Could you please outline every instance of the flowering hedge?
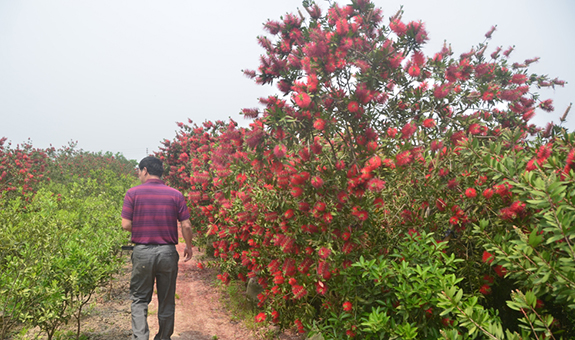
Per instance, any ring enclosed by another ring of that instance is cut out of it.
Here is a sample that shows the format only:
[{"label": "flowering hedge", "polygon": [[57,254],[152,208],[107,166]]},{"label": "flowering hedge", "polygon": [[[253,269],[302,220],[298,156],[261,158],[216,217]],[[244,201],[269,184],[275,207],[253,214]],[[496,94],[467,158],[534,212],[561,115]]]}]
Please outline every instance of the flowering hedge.
[{"label": "flowering hedge", "polygon": [[[304,2],[308,16],[288,14],[280,21],[268,21],[264,26],[272,37],[257,37],[265,52],[257,71],[244,71],[259,84],[276,84],[283,95],[259,99],[266,109],[243,109],[244,116],[254,120],[246,129],[233,122],[178,123],[181,129],[173,141],[165,140],[159,156],[169,165],[167,181],[187,194],[199,245],[209,247],[222,268],[221,281],[256,279],[263,289],[258,304],[264,310],[256,320],[321,333],[328,338],[355,337],[451,338],[464,331],[471,337],[490,335],[499,338],[558,332],[573,333],[574,278],[571,222],[574,157],[573,135],[551,124],[543,131],[528,122],[537,111],[553,111],[552,100],[541,100],[533,90],[542,86],[564,85],[562,81],[528,73],[527,66],[537,58],[518,63],[508,61],[513,48],[486,52],[494,27],[486,35],[486,41],[457,57],[447,46],[432,56],[425,56],[421,49],[428,37],[423,22],[403,22],[399,11],[385,25],[382,11],[366,0],[358,0],[344,7],[334,3],[324,15],[316,4]],[[531,294],[541,300],[535,305],[521,297]]]},{"label": "flowering hedge", "polygon": [[8,142],[6,137],[1,137],[0,142],[0,199],[10,199],[21,197],[27,202],[31,200],[38,189],[52,181],[61,184],[73,182],[79,178],[91,178],[106,182],[106,170],[111,171],[119,175],[134,175],[135,161],[128,160],[121,154],[87,152],[76,148],[77,143],[71,142],[66,146],[58,149],[51,147],[47,149],[35,148],[30,140],[14,147]]}]

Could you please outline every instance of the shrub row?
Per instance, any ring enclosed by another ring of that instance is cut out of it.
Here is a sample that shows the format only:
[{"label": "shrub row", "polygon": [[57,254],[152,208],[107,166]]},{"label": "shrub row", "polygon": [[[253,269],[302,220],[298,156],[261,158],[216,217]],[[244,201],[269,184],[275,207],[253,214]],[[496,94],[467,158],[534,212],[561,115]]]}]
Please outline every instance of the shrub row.
[{"label": "shrub row", "polygon": [[269,20],[264,26],[273,37],[257,37],[265,52],[257,71],[244,71],[259,84],[276,84],[284,96],[260,98],[266,109],[243,109],[244,116],[255,120],[246,129],[233,122],[206,122],[201,125],[179,123],[180,130],[172,141],[166,139],[158,155],[168,164],[167,182],[187,194],[198,245],[208,248],[219,261],[221,281],[256,279],[262,287],[257,320],[322,334],[324,338],[456,338],[460,333],[469,338],[573,337],[574,327],[573,217],[574,136],[551,123],[545,130],[528,123],[535,113],[553,110],[552,100],[541,100],[534,90],[543,86],[561,86],[563,81],[528,73],[527,68],[536,58],[522,62],[508,61],[513,48],[486,52],[494,27],[486,35],[486,41],[457,57],[448,46],[429,58],[421,52],[428,35],[422,22],[402,22],[401,11],[391,16],[386,26],[382,11],[366,0],[358,0],[347,6],[333,4],[325,15],[313,2],[304,3],[308,16],[288,14],[279,21]]}]

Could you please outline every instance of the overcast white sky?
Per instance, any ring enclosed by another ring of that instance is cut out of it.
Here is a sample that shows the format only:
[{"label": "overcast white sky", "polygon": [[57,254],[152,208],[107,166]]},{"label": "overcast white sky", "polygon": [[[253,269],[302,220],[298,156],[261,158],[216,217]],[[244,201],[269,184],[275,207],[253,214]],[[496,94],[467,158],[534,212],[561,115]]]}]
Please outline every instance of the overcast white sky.
[{"label": "overcast white sky", "polygon": [[[244,125],[248,123],[238,114],[243,107],[258,107],[257,98],[276,92],[275,88],[258,86],[242,74],[241,69],[256,69],[262,51],[255,38],[263,34],[262,23],[303,7],[300,0],[227,0],[215,1],[181,0],[148,1],[144,0],[0,0],[0,137],[7,137],[14,146],[30,138],[36,147],[63,146],[73,139],[83,150],[120,152],[130,159],[140,159],[158,148],[163,138],[174,139],[177,122],[234,119]],[[557,122],[569,104],[575,100],[575,0],[537,0],[375,0],[376,5],[384,9],[385,23],[404,4],[404,21],[423,20],[431,37],[426,51],[429,55],[439,50],[446,39],[459,55],[484,40],[484,35],[492,25],[499,25],[488,51],[500,45],[504,47],[515,45],[512,62],[538,56],[542,59],[529,70],[569,81],[566,87],[543,91],[543,99],[554,98],[555,112],[549,114],[539,110],[533,122],[543,127],[549,121]],[[575,107],[565,126],[575,130]],[[316,0],[323,9],[328,8],[328,1]]]}]

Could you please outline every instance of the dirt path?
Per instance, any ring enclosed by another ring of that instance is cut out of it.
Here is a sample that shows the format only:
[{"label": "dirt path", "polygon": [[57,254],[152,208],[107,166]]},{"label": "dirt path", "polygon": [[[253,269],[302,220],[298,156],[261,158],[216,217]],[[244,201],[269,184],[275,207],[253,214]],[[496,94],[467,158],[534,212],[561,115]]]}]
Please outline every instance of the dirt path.
[{"label": "dirt path", "polygon": [[[239,322],[232,321],[232,317],[222,304],[219,290],[212,286],[215,274],[213,270],[199,269],[196,260],[201,254],[195,249],[194,259],[187,262],[180,261],[176,293],[176,316],[173,340],[211,340],[215,339],[244,340],[256,340],[249,330]],[[149,308],[150,314],[148,318],[150,330],[150,337],[156,334],[158,329],[157,316],[152,312],[157,311],[157,298],[155,294]],[[182,257],[185,245],[181,243],[177,247],[178,251]]]}]

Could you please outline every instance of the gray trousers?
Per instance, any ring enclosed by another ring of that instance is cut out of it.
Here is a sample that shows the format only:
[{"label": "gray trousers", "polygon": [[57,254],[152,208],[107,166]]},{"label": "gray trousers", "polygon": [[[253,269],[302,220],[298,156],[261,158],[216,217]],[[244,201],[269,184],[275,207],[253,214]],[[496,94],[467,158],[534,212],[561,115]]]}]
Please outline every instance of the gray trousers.
[{"label": "gray trousers", "polygon": [[149,340],[149,331],[147,319],[148,311],[148,306],[152,299],[155,281],[157,286],[159,331],[154,340],[170,340],[174,330],[175,300],[176,278],[177,280],[179,255],[174,245],[136,245],[133,250],[132,257],[132,273],[130,287],[130,293],[132,301],[131,307],[133,339]]}]

